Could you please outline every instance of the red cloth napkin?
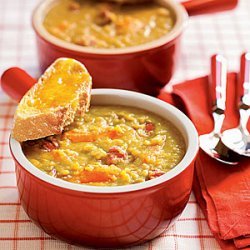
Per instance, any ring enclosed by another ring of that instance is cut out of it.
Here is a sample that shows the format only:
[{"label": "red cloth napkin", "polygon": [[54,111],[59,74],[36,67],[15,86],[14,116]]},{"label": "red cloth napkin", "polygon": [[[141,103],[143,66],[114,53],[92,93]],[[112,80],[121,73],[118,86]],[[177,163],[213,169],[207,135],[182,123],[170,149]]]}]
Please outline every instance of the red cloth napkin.
[{"label": "red cloth napkin", "polygon": [[[193,189],[197,200],[206,217],[211,230],[223,249],[250,248],[250,158],[244,158],[239,165],[232,167],[218,162],[208,156],[200,150],[195,166],[194,182]],[[209,81],[208,76],[188,81],[174,86],[171,94],[165,91],[160,94],[159,98],[173,104],[186,113],[194,123],[197,129],[199,134],[210,133],[213,128],[213,122],[211,114],[211,110],[209,94]],[[236,73],[229,73],[228,77],[226,115],[225,121],[223,126],[223,130],[238,126],[238,118],[236,91],[237,77]]]}]

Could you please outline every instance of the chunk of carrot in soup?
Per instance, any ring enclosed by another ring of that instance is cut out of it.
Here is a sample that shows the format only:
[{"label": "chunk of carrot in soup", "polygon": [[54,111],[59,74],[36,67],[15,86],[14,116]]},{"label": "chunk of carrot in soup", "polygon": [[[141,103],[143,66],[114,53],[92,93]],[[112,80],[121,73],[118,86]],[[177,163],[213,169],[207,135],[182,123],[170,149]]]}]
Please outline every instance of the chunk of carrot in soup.
[{"label": "chunk of carrot in soup", "polygon": [[106,137],[106,136],[113,140],[114,139],[120,138],[121,135],[116,131],[114,130],[109,130],[111,131],[106,131],[99,134],[86,134],[81,132],[73,131],[69,131],[64,133],[64,136],[69,139],[73,142],[93,142],[97,140],[99,138]]},{"label": "chunk of carrot in soup", "polygon": [[111,139],[117,139],[121,137],[121,136],[118,132],[114,130],[111,130],[107,132],[107,136]]},{"label": "chunk of carrot in soup", "polygon": [[92,134],[87,134],[79,132],[73,131],[69,131],[64,134],[65,137],[69,139],[73,142],[92,142],[96,141],[97,137],[96,135]]},{"label": "chunk of carrot in soup", "polygon": [[111,180],[111,176],[105,172],[95,171],[88,171],[84,170],[81,172],[80,179],[81,183],[98,182],[107,182]]}]

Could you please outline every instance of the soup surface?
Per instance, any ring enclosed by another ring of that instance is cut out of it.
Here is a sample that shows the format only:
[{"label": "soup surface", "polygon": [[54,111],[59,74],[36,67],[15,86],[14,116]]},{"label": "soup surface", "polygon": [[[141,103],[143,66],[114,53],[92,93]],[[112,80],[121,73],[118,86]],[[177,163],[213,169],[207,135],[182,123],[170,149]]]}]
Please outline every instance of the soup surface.
[{"label": "soup surface", "polygon": [[77,117],[74,123],[67,127],[62,135],[52,136],[47,138],[23,143],[23,149],[24,153],[31,163],[40,169],[50,175],[67,181],[76,183],[103,186],[116,186],[143,182],[160,176],[175,167],[182,159],[185,153],[185,145],[183,137],[180,133],[171,123],[156,115],[144,110],[129,107],[117,106],[92,106],[89,112],[83,117]]},{"label": "soup surface", "polygon": [[111,3],[94,0],[61,0],[49,10],[44,20],[44,25],[48,32],[57,37],[68,42],[83,46],[101,48],[121,48],[133,46],[146,43],[157,39],[168,33],[173,27],[174,23],[174,19],[170,10],[156,3],[146,3],[127,5],[123,5],[116,3]]}]

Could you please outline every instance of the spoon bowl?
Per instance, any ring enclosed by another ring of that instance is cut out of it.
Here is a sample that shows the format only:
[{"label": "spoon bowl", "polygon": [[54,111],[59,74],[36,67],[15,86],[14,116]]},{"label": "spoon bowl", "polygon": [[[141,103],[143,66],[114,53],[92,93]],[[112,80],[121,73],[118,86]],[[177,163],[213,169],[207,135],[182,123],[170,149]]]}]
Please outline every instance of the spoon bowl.
[{"label": "spoon bowl", "polygon": [[229,148],[233,151],[241,155],[245,156],[250,157],[250,135],[246,135],[239,126],[238,128],[230,129],[224,132],[222,138],[223,143]]},{"label": "spoon bowl", "polygon": [[228,148],[222,141],[219,136],[217,136],[213,133],[209,133],[211,134],[206,134],[199,136],[199,138],[200,148],[207,154],[213,158],[225,164],[232,165],[237,165],[239,162],[239,155],[233,151]]}]

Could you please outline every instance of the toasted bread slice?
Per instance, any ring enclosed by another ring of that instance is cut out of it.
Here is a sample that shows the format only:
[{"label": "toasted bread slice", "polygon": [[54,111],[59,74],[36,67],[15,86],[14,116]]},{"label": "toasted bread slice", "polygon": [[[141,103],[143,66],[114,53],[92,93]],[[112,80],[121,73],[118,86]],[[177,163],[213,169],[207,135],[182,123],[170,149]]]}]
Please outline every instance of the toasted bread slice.
[{"label": "toasted bread slice", "polygon": [[60,58],[55,61],[45,72],[34,86],[27,92],[18,105],[14,118],[14,124],[12,132],[12,137],[21,142],[24,141],[37,139],[56,134],[60,134],[66,126],[73,122],[76,114],[82,115],[87,112],[90,104],[90,95],[92,84],[92,79],[84,65],[74,59]]}]

